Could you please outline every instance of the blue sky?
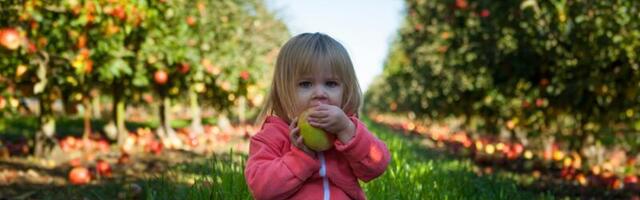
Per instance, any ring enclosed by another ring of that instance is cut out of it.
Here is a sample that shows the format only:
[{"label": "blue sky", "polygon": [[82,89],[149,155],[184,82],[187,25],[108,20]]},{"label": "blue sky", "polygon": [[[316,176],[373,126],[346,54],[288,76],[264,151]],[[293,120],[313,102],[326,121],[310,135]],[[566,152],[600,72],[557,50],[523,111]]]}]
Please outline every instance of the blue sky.
[{"label": "blue sky", "polygon": [[361,86],[364,93],[375,76],[381,73],[384,61],[391,43],[395,37],[398,29],[403,20],[404,0],[398,0],[323,0],[266,0],[269,9],[275,11],[277,16],[285,22],[293,35],[305,32],[320,32],[328,34],[343,44],[348,50],[352,60]]}]

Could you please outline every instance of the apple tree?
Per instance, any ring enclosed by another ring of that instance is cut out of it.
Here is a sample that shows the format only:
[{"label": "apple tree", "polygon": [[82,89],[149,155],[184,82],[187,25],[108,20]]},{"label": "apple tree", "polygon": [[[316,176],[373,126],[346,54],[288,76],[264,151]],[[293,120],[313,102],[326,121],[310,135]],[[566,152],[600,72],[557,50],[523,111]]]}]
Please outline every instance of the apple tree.
[{"label": "apple tree", "polygon": [[255,88],[257,78],[252,78],[252,74],[259,74],[267,68],[269,63],[265,61],[267,54],[275,49],[288,35],[285,26],[264,8],[262,1],[169,1],[151,15],[156,18],[150,26],[155,28],[148,31],[138,57],[139,62],[148,77],[153,77],[153,82],[150,86],[156,91],[160,99],[160,116],[161,126],[158,131],[165,138],[174,138],[174,132],[169,125],[170,116],[167,110],[171,105],[171,100],[183,99],[189,102],[192,119],[192,132],[202,133],[201,114],[201,102],[216,109],[220,114],[229,111],[238,99],[247,94],[247,88]]},{"label": "apple tree", "polygon": [[584,1],[540,1],[530,0],[518,2],[474,1],[463,0],[441,1],[408,0],[406,19],[392,50],[380,79],[366,97],[375,104],[366,106],[371,111],[395,110],[399,112],[414,112],[418,116],[439,120],[451,116],[464,118],[479,125],[484,132],[495,134],[506,131],[513,137],[520,135],[547,141],[556,139],[565,143],[568,149],[579,150],[587,144],[619,145],[633,152],[637,152],[640,142],[637,135],[638,113],[637,92],[640,87],[635,80],[640,79],[637,59],[640,43],[637,19],[640,6],[639,2],[623,1],[590,2]]}]

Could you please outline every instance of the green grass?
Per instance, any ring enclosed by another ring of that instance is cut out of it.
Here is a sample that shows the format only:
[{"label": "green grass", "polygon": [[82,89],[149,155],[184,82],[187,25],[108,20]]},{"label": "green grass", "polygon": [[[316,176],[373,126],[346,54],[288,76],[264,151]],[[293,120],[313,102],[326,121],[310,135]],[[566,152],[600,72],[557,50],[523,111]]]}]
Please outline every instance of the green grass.
[{"label": "green grass", "polygon": [[[369,199],[552,199],[550,195],[544,195],[528,192],[518,188],[512,180],[495,176],[477,176],[472,170],[472,163],[467,160],[458,160],[447,158],[442,154],[427,150],[421,147],[417,138],[407,137],[394,133],[390,130],[366,121],[370,130],[378,135],[388,146],[392,155],[392,160],[386,172],[380,177],[368,183],[361,183]],[[150,197],[161,199],[171,199],[177,196],[192,199],[251,199],[249,191],[244,180],[243,172],[246,155],[231,154],[213,158],[203,162],[196,162],[177,166],[173,171],[159,178],[153,179],[145,182],[146,194]],[[170,180],[176,180],[177,174],[188,174],[196,177],[193,186],[174,187],[177,185]]]},{"label": "green grass", "polygon": [[[554,199],[550,194],[537,194],[519,188],[513,180],[496,176],[478,176],[473,171],[472,161],[449,158],[444,154],[426,149],[421,146],[419,137],[403,136],[379,125],[372,124],[369,120],[365,120],[369,128],[373,132],[387,144],[392,155],[392,160],[386,172],[381,176],[368,183],[361,183],[369,199],[520,199]],[[77,197],[83,196],[92,199],[111,199],[125,196],[129,198],[142,199],[252,199],[243,175],[247,155],[231,152],[229,154],[219,155],[208,158],[195,158],[192,162],[176,165],[163,173],[134,183],[142,188],[142,192],[135,194],[129,189],[131,185],[117,185],[110,183],[99,185],[66,188],[58,191],[59,195],[42,195],[46,197],[58,196]]]},{"label": "green grass", "polygon": [[366,121],[369,129],[373,132],[387,144],[392,155],[392,160],[387,170],[383,176],[363,185],[369,199],[552,199],[552,195],[536,194],[520,189],[513,180],[494,176],[477,176],[473,171],[473,165],[471,161],[448,158],[444,154],[426,149],[420,145],[420,139],[416,136],[405,136],[395,133],[390,130]]},{"label": "green grass", "polygon": [[156,178],[150,179],[143,183],[143,188],[146,188],[145,197],[153,199],[252,199],[251,195],[246,184],[243,173],[247,156],[243,154],[232,153],[223,155],[219,155],[206,160],[176,166],[171,171]]}]

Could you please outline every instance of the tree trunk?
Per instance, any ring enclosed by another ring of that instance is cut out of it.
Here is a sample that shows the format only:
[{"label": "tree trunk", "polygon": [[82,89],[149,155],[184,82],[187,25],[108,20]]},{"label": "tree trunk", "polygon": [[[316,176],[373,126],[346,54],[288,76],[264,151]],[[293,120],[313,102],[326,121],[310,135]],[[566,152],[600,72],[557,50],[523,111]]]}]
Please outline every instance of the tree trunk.
[{"label": "tree trunk", "polygon": [[240,96],[238,100],[238,119],[240,124],[245,124],[246,120],[245,114],[246,112],[246,97],[244,96]]},{"label": "tree trunk", "polygon": [[128,135],[128,132],[125,126],[125,109],[126,105],[124,101],[121,98],[119,101],[115,103],[115,117],[116,127],[118,134],[118,144],[124,144],[125,141]]},{"label": "tree trunk", "polygon": [[221,112],[221,113],[218,114],[217,124],[220,129],[224,132],[228,132],[232,131],[232,127],[233,128],[229,119],[226,113]]},{"label": "tree trunk", "polygon": [[36,133],[35,139],[34,156],[43,158],[46,157],[50,154],[52,149],[56,146],[57,143],[54,137],[55,133],[55,119],[52,113],[51,106],[51,102],[48,97],[44,97],[40,99],[40,108],[41,112],[39,116],[39,124],[40,128]]},{"label": "tree trunk", "polygon": [[126,105],[123,99],[123,94],[121,90],[122,86],[119,82],[114,81],[113,94],[113,101],[112,118],[115,122],[117,135],[117,142],[119,146],[124,145],[125,142],[128,135],[128,132],[125,126],[125,109]]},{"label": "tree trunk", "polygon": [[171,148],[179,148],[181,145],[180,141],[177,136],[175,131],[170,125],[171,120],[170,115],[170,99],[165,95],[161,95],[162,100],[160,106],[160,125],[157,131],[159,136],[165,145],[167,145]]},{"label": "tree trunk", "polygon": [[574,135],[572,135],[573,139],[568,140],[569,145],[569,147],[568,145],[569,150],[574,150],[579,151],[579,150],[582,145],[582,143],[585,138],[587,134],[586,133],[585,127],[586,123],[586,118],[582,115],[577,115],[575,118],[578,123],[575,129],[577,129],[577,133]]},{"label": "tree trunk", "polygon": [[83,100],[83,106],[85,109],[83,115],[84,126],[83,139],[87,140],[92,133],[91,118],[92,110],[91,101],[88,96],[84,96],[86,97]]},{"label": "tree trunk", "polygon": [[[570,149],[576,151],[581,152],[579,151],[583,148],[587,141],[587,139],[590,134],[590,130],[586,130],[586,126],[589,120],[588,121],[588,117],[584,116],[582,116],[580,122],[580,132],[581,134],[577,142],[577,143],[578,144]],[[588,115],[586,116],[590,116],[592,115]]]},{"label": "tree trunk", "polygon": [[191,131],[196,134],[199,135],[205,132],[202,124],[202,116],[201,114],[202,112],[198,102],[198,96],[196,92],[192,89],[189,90],[190,103],[190,107],[192,118],[191,127]]},{"label": "tree trunk", "polygon": [[39,94],[39,104],[40,109],[39,120],[38,120],[40,128],[36,133],[34,140],[34,156],[44,158],[49,156],[53,148],[57,146],[57,142],[54,137],[55,133],[55,120],[52,108],[52,96],[49,94],[51,91],[46,92],[47,76],[47,65],[49,61],[48,53],[42,53],[42,59],[36,59],[39,63],[39,67],[37,71],[37,76],[40,81],[33,87],[34,94]]},{"label": "tree trunk", "polygon": [[95,90],[92,90],[91,100],[92,112],[94,118],[98,119],[102,118],[100,99],[100,93],[97,89],[93,89]]}]

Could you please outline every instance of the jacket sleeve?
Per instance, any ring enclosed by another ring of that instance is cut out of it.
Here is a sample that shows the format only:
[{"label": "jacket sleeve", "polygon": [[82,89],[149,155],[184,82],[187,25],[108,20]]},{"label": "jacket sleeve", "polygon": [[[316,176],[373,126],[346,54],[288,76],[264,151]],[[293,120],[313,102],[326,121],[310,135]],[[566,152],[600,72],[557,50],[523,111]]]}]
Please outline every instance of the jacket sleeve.
[{"label": "jacket sleeve", "polygon": [[390,154],[386,145],[380,140],[370,133],[363,123],[355,117],[351,117],[352,122],[356,125],[356,132],[354,138],[344,145],[339,139],[334,142],[337,151],[342,152],[345,157],[346,157],[353,172],[360,180],[367,182],[381,175],[386,169],[390,160]]},{"label": "jacket sleeve", "polygon": [[306,179],[310,177],[319,170],[320,166],[319,162],[294,146],[290,146],[291,151],[283,152],[284,145],[292,145],[285,136],[274,127],[265,127],[262,131],[251,138],[249,156],[245,170],[245,178],[252,194],[255,199],[284,199],[294,194],[301,188]]}]

